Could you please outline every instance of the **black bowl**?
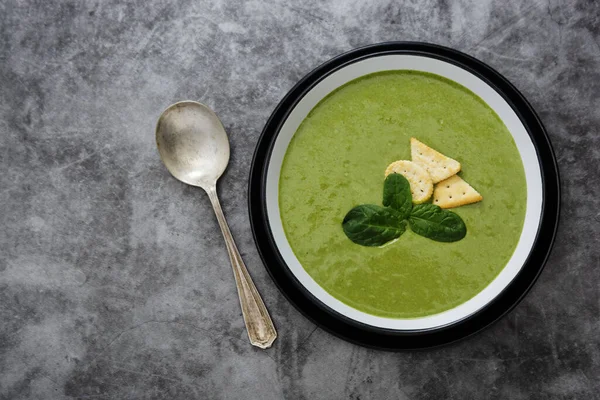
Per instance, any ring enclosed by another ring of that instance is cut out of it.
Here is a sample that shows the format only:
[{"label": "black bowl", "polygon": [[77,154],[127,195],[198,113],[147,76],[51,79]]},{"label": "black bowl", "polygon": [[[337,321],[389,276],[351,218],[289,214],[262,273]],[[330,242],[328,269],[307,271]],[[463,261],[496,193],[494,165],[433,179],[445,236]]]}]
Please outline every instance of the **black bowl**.
[{"label": "black bowl", "polygon": [[[255,241],[262,259],[270,275],[286,298],[304,315],[323,329],[351,342],[370,347],[389,350],[420,349],[447,344],[471,335],[490,325],[515,307],[532,287],[542,270],[551,250],[559,221],[560,188],[557,164],[549,139],[539,118],[522,94],[506,79],[487,65],[468,55],[452,49],[432,44],[409,42],[389,42],[359,48],[340,55],[324,63],[309,73],[292,88],[274,110],[259,139],[253,158],[249,181],[249,208],[251,225]],[[500,294],[476,312],[451,324],[430,329],[412,330],[397,330],[378,327],[359,322],[334,310],[318,299],[298,281],[285,262],[275,242],[267,214],[266,203],[266,177],[273,146],[283,124],[299,101],[316,85],[334,72],[359,61],[374,57],[395,54],[406,54],[432,58],[452,64],[469,72],[482,80],[500,94],[517,115],[529,135],[537,153],[541,174],[542,199],[541,216],[536,236],[527,258],[518,273]]]}]

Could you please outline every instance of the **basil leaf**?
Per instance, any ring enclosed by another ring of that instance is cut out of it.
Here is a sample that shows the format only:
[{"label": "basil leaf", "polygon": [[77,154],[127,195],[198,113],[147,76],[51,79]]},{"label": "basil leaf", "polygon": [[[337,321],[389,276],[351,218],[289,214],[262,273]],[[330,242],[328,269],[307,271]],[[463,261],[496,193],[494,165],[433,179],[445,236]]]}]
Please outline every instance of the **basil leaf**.
[{"label": "basil leaf", "polygon": [[342,224],[344,232],[350,240],[357,244],[365,246],[379,246],[399,237],[406,229],[406,223],[401,215],[395,209],[374,205],[366,204],[357,206],[350,210],[346,215]]},{"label": "basil leaf", "polygon": [[383,205],[390,207],[398,211],[402,219],[408,218],[412,209],[412,196],[410,188],[410,184],[404,176],[396,173],[392,173],[385,178],[383,193]]},{"label": "basil leaf", "polygon": [[441,242],[452,242],[460,240],[466,236],[466,227],[462,219],[457,214],[440,208],[439,206],[431,204],[420,204],[413,207],[409,220],[410,227],[416,233],[422,236]]}]

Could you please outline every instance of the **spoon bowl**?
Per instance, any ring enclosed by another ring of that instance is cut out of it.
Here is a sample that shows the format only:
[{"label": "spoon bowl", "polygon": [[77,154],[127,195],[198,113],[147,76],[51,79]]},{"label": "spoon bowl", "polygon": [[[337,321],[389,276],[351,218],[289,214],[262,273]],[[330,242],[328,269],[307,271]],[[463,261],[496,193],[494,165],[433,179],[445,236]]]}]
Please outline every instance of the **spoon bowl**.
[{"label": "spoon bowl", "polygon": [[222,123],[214,112],[206,106],[200,103],[192,101],[184,101],[173,104],[164,111],[158,121],[156,131],[156,140],[161,159],[167,168],[173,176],[184,183],[206,189],[215,183],[225,170],[229,160],[230,150],[228,138]]}]

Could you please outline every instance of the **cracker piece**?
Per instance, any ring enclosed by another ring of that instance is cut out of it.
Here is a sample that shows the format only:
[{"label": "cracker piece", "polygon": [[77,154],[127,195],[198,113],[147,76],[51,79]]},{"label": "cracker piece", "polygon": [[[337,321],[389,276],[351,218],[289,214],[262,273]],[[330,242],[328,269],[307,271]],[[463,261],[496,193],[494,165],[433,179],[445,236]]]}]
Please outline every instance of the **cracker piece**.
[{"label": "cracker piece", "polygon": [[433,183],[427,171],[416,163],[406,160],[401,160],[391,163],[386,169],[385,174],[386,178],[390,173],[397,173],[402,175],[409,181],[413,203],[418,204],[425,202],[430,198],[433,192]]},{"label": "cracker piece", "polygon": [[452,208],[481,201],[484,198],[475,189],[460,177],[457,174],[447,179],[438,183],[435,187],[433,195],[433,204],[443,208]]},{"label": "cracker piece", "polygon": [[427,170],[434,184],[437,183],[454,175],[460,171],[461,167],[459,162],[442,154],[426,145],[415,138],[411,138],[411,155],[412,161],[418,164]]}]

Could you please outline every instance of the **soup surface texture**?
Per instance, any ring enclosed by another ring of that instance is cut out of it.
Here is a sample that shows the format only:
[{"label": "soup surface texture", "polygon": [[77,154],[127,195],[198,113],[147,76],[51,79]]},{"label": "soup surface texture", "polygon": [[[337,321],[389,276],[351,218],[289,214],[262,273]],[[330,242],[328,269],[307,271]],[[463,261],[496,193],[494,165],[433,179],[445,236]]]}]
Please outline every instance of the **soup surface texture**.
[{"label": "soup surface texture", "polygon": [[[351,307],[370,314],[392,318],[415,318],[443,312],[468,300],[485,288],[501,271],[512,255],[521,234],[526,208],[526,182],[520,155],[510,133],[494,111],[476,95],[460,85],[439,76],[415,71],[389,71],[365,76],[345,84],[321,101],[303,121],[289,144],[282,166],[279,185],[279,201],[281,217],[287,238],[298,260],[311,277],[330,294]],[[450,209],[462,217],[467,227],[467,237],[454,243],[441,243],[417,235],[409,229],[397,240],[382,247],[366,247],[355,244],[346,237],[341,224],[346,213],[354,206],[367,203],[381,205],[385,168],[393,161],[410,158],[410,137],[416,138],[447,156],[460,161],[463,170],[458,174],[483,195],[483,202]]]}]

